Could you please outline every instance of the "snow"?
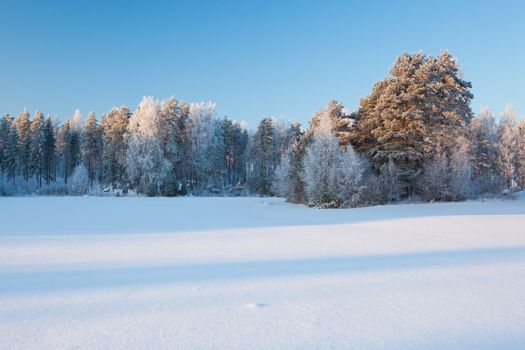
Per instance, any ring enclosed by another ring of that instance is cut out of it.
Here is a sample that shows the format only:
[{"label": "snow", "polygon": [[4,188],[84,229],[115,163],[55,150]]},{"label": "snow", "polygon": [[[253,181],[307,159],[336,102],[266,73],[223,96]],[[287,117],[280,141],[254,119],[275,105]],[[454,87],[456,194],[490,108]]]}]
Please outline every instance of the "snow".
[{"label": "snow", "polygon": [[277,198],[156,198],[48,197],[0,198],[0,342],[5,349],[91,349],[95,348],[128,349],[386,349],[523,349],[525,342],[525,197],[519,196],[519,200],[452,203],[408,204],[355,209],[323,210],[288,204]]}]

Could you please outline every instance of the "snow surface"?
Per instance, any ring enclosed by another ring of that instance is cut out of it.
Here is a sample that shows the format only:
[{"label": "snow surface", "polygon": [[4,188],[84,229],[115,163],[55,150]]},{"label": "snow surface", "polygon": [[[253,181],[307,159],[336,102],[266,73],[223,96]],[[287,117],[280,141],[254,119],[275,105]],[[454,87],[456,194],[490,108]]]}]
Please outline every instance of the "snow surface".
[{"label": "snow surface", "polygon": [[282,199],[240,198],[144,198],[50,197],[0,198],[0,344],[2,349],[438,349],[525,349],[525,196],[518,200],[387,206],[341,210],[319,210],[285,203]]}]

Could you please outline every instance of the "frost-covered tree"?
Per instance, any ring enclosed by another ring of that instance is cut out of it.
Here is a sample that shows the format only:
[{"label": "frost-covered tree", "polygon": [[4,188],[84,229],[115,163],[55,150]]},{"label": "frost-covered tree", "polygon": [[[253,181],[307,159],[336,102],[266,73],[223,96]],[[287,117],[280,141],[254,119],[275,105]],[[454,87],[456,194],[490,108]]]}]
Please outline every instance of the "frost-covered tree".
[{"label": "frost-covered tree", "polygon": [[11,126],[12,122],[11,118],[9,115],[5,115],[1,120],[0,118],[0,175],[4,174],[4,151],[8,139]]},{"label": "frost-covered tree", "polygon": [[30,175],[30,159],[31,149],[30,145],[31,141],[30,132],[30,127],[31,123],[29,113],[25,110],[19,114],[15,121],[15,123],[18,135],[18,167],[19,171],[18,174],[23,176],[23,179],[27,181]]},{"label": "frost-covered tree", "polygon": [[6,175],[8,180],[12,181],[15,179],[17,166],[18,154],[18,133],[13,119],[8,114],[0,121],[0,165],[1,175]]},{"label": "frost-covered tree", "polygon": [[515,171],[516,138],[515,137],[515,119],[517,115],[511,104],[508,104],[505,110],[500,117],[500,122],[498,126],[498,140],[499,164],[502,175],[503,182],[505,189],[510,189],[514,188],[516,184],[514,175]]},{"label": "frost-covered tree", "polygon": [[420,52],[410,55],[405,53],[398,57],[390,70],[391,76],[375,84],[370,95],[362,100],[356,121],[356,127],[351,133],[351,140],[358,150],[368,154],[373,166],[377,170],[391,158],[401,171],[401,177],[410,195],[426,162],[435,162],[434,151],[438,145],[448,149],[456,137],[463,136],[472,117],[470,102],[473,96],[470,91],[471,84],[461,78],[460,70],[456,59],[444,50],[438,57],[424,55]]},{"label": "frost-covered tree", "polygon": [[337,207],[342,206],[353,206],[359,201],[360,187],[360,183],[364,168],[362,161],[350,145],[341,147],[339,146],[339,142],[333,130],[333,124],[326,113],[325,116],[320,118],[318,124],[314,130],[313,135],[313,140],[309,146],[307,146],[303,162],[303,178],[307,198],[310,205],[317,206]]},{"label": "frost-covered tree", "polygon": [[126,163],[126,170],[132,185],[138,192],[150,195],[157,195],[169,172],[170,164],[164,157],[161,145],[160,120],[160,116],[161,102],[151,97],[144,97],[129,121],[125,138],[127,146]]},{"label": "frost-covered tree", "polygon": [[332,99],[328,101],[328,103],[326,107],[319,110],[314,113],[310,120],[309,132],[314,132],[319,126],[322,119],[327,118],[330,120],[331,130],[334,132],[338,139],[340,144],[347,144],[349,141],[349,133],[353,126],[354,121],[351,116],[340,102]]},{"label": "frost-covered tree", "polygon": [[34,116],[31,123],[30,128],[30,177],[35,176],[39,187],[42,185],[42,181],[44,173],[44,159],[45,145],[44,122],[44,117],[42,113],[37,111]]},{"label": "frost-covered tree", "polygon": [[70,173],[80,164],[82,160],[81,156],[82,128],[82,117],[81,113],[79,109],[77,109],[74,114],[69,123],[69,132],[68,143],[69,161]]},{"label": "frost-covered tree", "polygon": [[91,111],[85,120],[82,131],[82,141],[81,148],[82,158],[87,171],[90,184],[92,186],[94,182],[98,180],[101,172],[102,156],[102,150],[103,144],[101,131],[96,121],[95,114]]},{"label": "frost-covered tree", "polygon": [[126,173],[125,169],[126,157],[126,144],[124,139],[131,113],[127,107],[116,107],[111,110],[101,118],[101,125],[103,137],[103,142],[102,177],[104,185],[109,185],[114,188],[123,187],[126,181]]},{"label": "frost-covered tree", "polygon": [[57,120],[55,120],[53,124],[54,124],[55,146],[55,179],[60,179],[65,180],[65,169],[66,147],[64,131],[64,125]]},{"label": "frost-covered tree", "polygon": [[454,152],[445,150],[443,146],[438,146],[435,151],[432,161],[426,163],[423,173],[418,180],[419,191],[425,201],[452,201],[463,200],[467,198],[471,195],[473,186],[472,179],[472,170],[470,158],[470,144],[466,138],[459,138],[455,142]]},{"label": "frost-covered tree", "polygon": [[525,119],[522,118],[516,126],[516,153],[515,157],[516,171],[516,179],[518,188],[525,189]]},{"label": "frost-covered tree", "polygon": [[54,180],[55,168],[55,154],[56,148],[54,132],[54,128],[50,116],[48,116],[44,119],[43,130],[42,128],[43,138],[43,154],[42,165],[43,177],[46,184],[50,184]]},{"label": "frost-covered tree", "polygon": [[495,192],[499,190],[501,186],[501,179],[498,162],[498,150],[496,136],[496,127],[494,114],[486,107],[482,107],[477,117],[473,119],[470,125],[470,130],[473,180],[476,188],[475,192],[479,194],[484,193]]},{"label": "frost-covered tree", "polygon": [[245,165],[246,161],[246,155],[248,143],[248,133],[245,125],[231,120],[227,118],[221,120],[221,125],[224,141],[224,150],[226,170],[225,183],[226,187],[234,190],[245,183],[246,179],[246,169]]},{"label": "frost-covered tree", "polygon": [[279,150],[277,140],[277,135],[275,127],[276,123],[274,118],[267,117],[262,119],[257,130],[252,137],[250,147],[250,161],[248,167],[248,184],[251,192],[265,195],[269,195],[273,194],[272,190],[272,186],[274,182],[274,173],[279,163]]},{"label": "frost-covered tree", "polygon": [[383,164],[380,168],[379,181],[379,186],[381,194],[381,203],[388,203],[399,200],[404,192],[400,179],[401,174],[398,168],[395,164],[392,159],[389,159],[388,163]]},{"label": "frost-covered tree", "polygon": [[220,121],[216,119],[215,104],[210,102],[208,103],[201,102],[197,103],[192,103],[189,108],[189,133],[188,137],[189,143],[189,153],[191,161],[190,182],[193,189],[198,192],[205,190],[214,191],[220,191],[222,188],[222,180],[226,175],[227,171],[226,167],[225,154],[224,137]]},{"label": "frost-covered tree", "polygon": [[[303,159],[307,145],[311,142],[312,134],[305,134],[300,131],[300,127],[297,125],[300,132],[291,137],[292,142],[289,146],[275,172],[274,187],[274,192],[280,196],[286,198],[288,202],[297,203],[302,203],[306,202],[306,196],[302,177],[304,169],[303,164]],[[290,128],[296,128],[293,124]]]},{"label": "frost-covered tree", "polygon": [[464,137],[460,137],[455,141],[455,145],[449,159],[449,170],[451,174],[450,188],[451,194],[450,200],[464,200],[471,197],[473,193],[473,171],[471,155],[471,145],[468,139]]},{"label": "frost-covered tree", "polygon": [[88,190],[90,185],[90,181],[87,169],[83,164],[78,164],[80,165],[76,166],[71,176],[68,186],[70,194],[77,195],[82,195],[86,194]]},{"label": "frost-covered tree", "polygon": [[76,144],[72,142],[73,134],[71,128],[70,121],[66,120],[63,125],[62,130],[63,146],[61,143],[60,147],[63,151],[63,173],[64,183],[68,184],[67,183],[75,167],[72,160],[74,152],[71,146]]}]

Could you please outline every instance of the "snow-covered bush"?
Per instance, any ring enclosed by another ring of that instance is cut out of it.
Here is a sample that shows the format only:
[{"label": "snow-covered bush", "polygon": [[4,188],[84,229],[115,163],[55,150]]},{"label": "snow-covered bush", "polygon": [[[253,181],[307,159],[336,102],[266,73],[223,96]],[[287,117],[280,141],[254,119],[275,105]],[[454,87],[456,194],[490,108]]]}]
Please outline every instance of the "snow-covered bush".
[{"label": "snow-covered bush", "polygon": [[314,140],[306,149],[303,164],[304,169],[303,178],[307,198],[310,205],[324,207],[338,207],[342,206],[346,207],[355,206],[358,202],[359,198],[362,174],[364,169],[363,162],[350,145],[343,147],[339,146],[338,140],[329,127],[320,127],[314,135]]},{"label": "snow-covered bush", "polygon": [[69,193],[75,195],[83,195],[88,193],[89,187],[89,178],[88,173],[86,168],[83,164],[79,164],[74,170],[68,183]]}]

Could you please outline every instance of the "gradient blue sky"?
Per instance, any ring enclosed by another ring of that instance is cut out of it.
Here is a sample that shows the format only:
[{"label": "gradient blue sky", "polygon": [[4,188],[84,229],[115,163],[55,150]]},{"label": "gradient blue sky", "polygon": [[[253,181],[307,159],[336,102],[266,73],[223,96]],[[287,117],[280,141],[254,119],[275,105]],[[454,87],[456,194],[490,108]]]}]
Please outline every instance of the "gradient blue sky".
[{"label": "gradient blue sky", "polygon": [[507,102],[512,102],[520,114],[525,113],[525,1],[519,1],[269,1],[257,0],[235,1],[52,1],[1,0],[0,5],[0,113],[18,114],[24,107],[63,117],[70,116],[77,107],[85,114],[92,109],[99,116],[114,105],[127,105],[134,109],[144,94],[164,98],[173,95],[187,101],[211,100],[217,102],[219,114],[246,121],[252,126],[262,117],[269,115],[305,123],[316,109],[325,105],[329,98],[337,98],[353,111],[358,105],[359,99],[367,94],[375,81],[385,77],[395,57],[404,51],[436,53],[446,48],[459,59],[465,78],[473,82],[473,109],[477,112],[482,105],[488,105],[496,112],[502,111]]}]

